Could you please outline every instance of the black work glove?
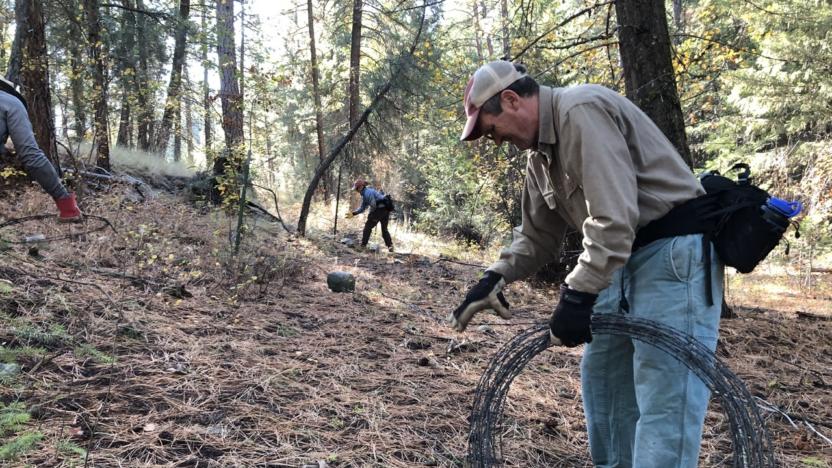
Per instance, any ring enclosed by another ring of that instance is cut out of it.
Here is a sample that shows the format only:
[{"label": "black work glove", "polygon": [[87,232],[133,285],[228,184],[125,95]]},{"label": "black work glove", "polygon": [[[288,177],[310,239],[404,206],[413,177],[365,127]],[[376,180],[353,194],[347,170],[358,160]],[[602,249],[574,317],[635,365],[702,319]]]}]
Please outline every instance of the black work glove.
[{"label": "black work glove", "polygon": [[550,319],[550,344],[572,347],[591,342],[592,338],[590,326],[593,307],[597,298],[597,294],[586,293],[569,288],[565,283],[560,288],[560,299]]},{"label": "black work glove", "polygon": [[480,281],[466,294],[465,299],[461,305],[453,311],[448,320],[456,331],[464,331],[474,314],[485,309],[492,309],[496,311],[498,315],[504,319],[511,319],[511,314],[508,303],[501,291],[506,283],[501,274],[491,271],[486,271]]}]

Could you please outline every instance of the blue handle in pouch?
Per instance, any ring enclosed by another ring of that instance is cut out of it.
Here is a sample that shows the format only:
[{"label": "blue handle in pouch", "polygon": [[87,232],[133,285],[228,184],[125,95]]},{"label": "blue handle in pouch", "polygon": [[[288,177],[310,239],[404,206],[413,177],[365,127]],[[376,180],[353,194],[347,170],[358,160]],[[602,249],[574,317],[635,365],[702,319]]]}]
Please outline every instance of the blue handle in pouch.
[{"label": "blue handle in pouch", "polygon": [[803,207],[802,203],[799,201],[793,201],[791,202],[774,197],[769,197],[766,203],[766,205],[774,210],[778,213],[787,218],[791,218],[797,215],[802,211]]}]

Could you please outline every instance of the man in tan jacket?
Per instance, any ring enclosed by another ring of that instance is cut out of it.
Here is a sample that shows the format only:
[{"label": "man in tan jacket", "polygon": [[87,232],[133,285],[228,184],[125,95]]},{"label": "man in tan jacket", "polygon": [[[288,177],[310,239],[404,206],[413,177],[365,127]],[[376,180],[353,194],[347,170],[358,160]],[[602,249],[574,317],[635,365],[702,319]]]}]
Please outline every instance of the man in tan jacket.
[{"label": "man in tan jacket", "polygon": [[568,274],[550,321],[552,343],[573,346],[587,343],[581,366],[583,399],[593,463],[601,467],[696,467],[708,393],[706,386],[680,363],[663,352],[627,337],[591,334],[591,314],[616,313],[651,319],[694,336],[715,350],[720,310],[707,292],[721,299],[723,267],[717,259],[707,262],[701,234],[669,237],[650,242],[634,251],[634,242],[639,229],[686,201],[704,194],[704,190],[672,145],[646,114],[617,92],[593,84],[560,89],[537,85],[522,66],[499,60],[480,67],[467,84],[464,100],[467,119],[461,139],[468,142],[484,136],[498,145],[505,141],[529,152],[522,201],[522,224],[513,230],[513,241],[448,319],[461,332],[478,310],[493,309],[504,318],[510,318],[509,306],[501,290],[506,284],[527,276],[556,258],[568,226],[583,232],[583,249],[576,267]]}]

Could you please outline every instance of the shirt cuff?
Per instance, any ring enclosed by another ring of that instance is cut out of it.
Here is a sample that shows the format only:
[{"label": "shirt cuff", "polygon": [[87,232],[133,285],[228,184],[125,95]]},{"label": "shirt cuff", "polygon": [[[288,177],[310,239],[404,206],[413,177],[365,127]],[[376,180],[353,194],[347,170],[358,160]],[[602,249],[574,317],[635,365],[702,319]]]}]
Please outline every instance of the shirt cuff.
[{"label": "shirt cuff", "polygon": [[514,268],[507,262],[502,260],[498,260],[486,269],[486,271],[492,271],[498,273],[503,276],[504,280],[508,283],[512,282],[516,279],[513,274]]},{"label": "shirt cuff", "polygon": [[601,290],[606,289],[610,283],[610,278],[602,278],[579,263],[572,272],[567,276],[565,281],[570,288],[583,292],[594,294],[598,294]]}]

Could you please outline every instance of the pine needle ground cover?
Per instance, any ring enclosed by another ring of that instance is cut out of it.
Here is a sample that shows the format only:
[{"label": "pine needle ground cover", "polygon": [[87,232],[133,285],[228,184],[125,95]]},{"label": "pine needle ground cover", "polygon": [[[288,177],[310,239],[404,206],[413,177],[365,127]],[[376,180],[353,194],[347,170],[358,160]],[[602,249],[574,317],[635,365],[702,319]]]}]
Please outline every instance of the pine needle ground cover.
[{"label": "pine needle ground cover", "polygon": [[[308,240],[291,238],[278,226],[252,218],[239,258],[228,255],[233,222],[223,214],[163,194],[144,202],[132,200],[129,187],[114,186],[84,200],[86,210],[109,220],[115,229],[85,234],[85,225],[59,226],[46,219],[2,229],[3,251],[0,256],[0,355],[3,363],[18,363],[20,372],[4,375],[0,391],[0,463],[4,466],[287,466],[462,466],[466,455],[470,413],[476,386],[492,355],[515,334],[548,317],[555,298],[555,287],[518,282],[507,289],[516,316],[511,323],[483,316],[464,335],[453,332],[443,320],[479,275],[480,267],[414,251],[389,255],[359,253],[323,236]],[[832,467],[832,294],[822,286],[832,281],[828,274],[817,274],[816,289],[784,288],[789,280],[761,276],[757,283],[782,284],[768,293],[757,288],[730,287],[730,302],[737,305],[738,318],[723,320],[717,353],[760,401],[778,462],[783,466]],[[553,349],[536,356],[515,380],[507,396],[501,436],[507,466],[590,466],[582,411],[578,370],[582,349]],[[700,466],[730,466],[732,442],[724,412],[713,402],[705,426]],[[35,190],[2,192],[2,220],[40,214],[51,202]],[[355,294],[335,294],[326,289],[326,273],[337,269],[356,275]],[[72,232],[73,238],[37,245],[13,243],[33,233],[55,236]],[[781,294],[796,294],[795,301],[771,300]]]}]

